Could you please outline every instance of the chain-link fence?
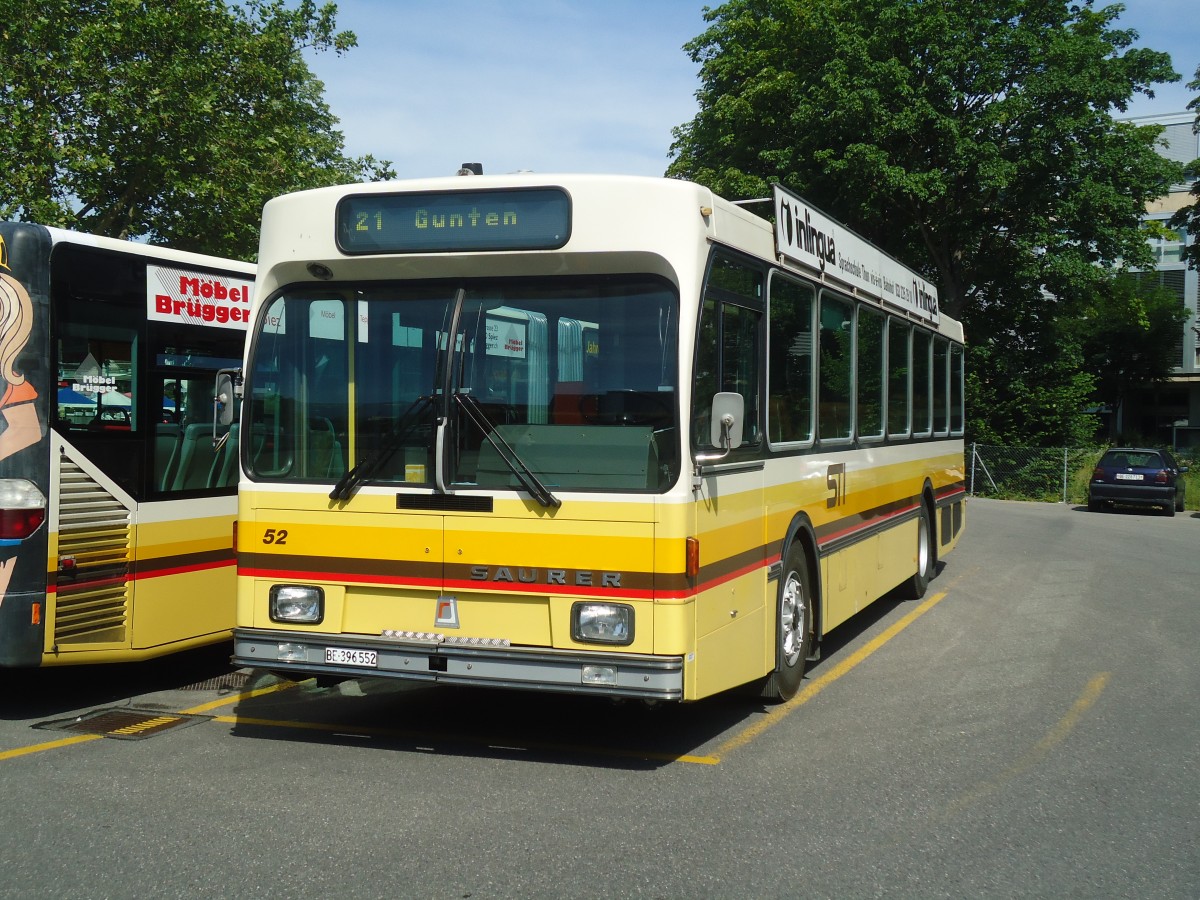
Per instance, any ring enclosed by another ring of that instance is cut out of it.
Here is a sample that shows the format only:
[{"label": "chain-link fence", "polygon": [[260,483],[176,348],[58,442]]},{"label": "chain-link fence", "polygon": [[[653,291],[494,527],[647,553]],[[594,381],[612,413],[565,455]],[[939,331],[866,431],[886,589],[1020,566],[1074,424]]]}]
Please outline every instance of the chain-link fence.
[{"label": "chain-link fence", "polygon": [[1089,478],[1104,449],[1058,448],[1028,448],[972,444],[968,472],[969,491],[974,495],[1006,499],[1072,503],[1086,502]]}]

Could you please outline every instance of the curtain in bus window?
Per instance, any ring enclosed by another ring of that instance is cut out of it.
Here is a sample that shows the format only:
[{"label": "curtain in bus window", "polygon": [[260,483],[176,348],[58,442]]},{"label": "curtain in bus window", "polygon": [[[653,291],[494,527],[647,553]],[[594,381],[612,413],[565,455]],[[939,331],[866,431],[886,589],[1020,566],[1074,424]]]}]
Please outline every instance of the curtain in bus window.
[{"label": "curtain in bus window", "polygon": [[909,428],[909,416],[911,389],[910,380],[910,327],[902,321],[892,318],[888,323],[888,434],[898,436],[907,435]]},{"label": "curtain in bus window", "polygon": [[813,291],[811,287],[776,275],[771,282],[769,315],[768,422],[768,437],[772,443],[803,442],[812,440],[813,306]]},{"label": "curtain in bus window", "polygon": [[912,409],[912,427],[914,435],[927,435],[931,433],[933,420],[931,401],[932,389],[931,348],[932,336],[927,332],[914,328],[912,344],[913,348],[912,381],[913,398]]},{"label": "curtain in bus window", "polygon": [[851,345],[853,308],[848,301],[823,293],[820,300],[818,437],[823,440],[849,439],[852,435],[852,349]]},{"label": "curtain in bus window", "polygon": [[857,367],[856,390],[856,417],[859,437],[882,437],[884,426],[883,407],[884,315],[863,305],[858,308],[856,353]]}]

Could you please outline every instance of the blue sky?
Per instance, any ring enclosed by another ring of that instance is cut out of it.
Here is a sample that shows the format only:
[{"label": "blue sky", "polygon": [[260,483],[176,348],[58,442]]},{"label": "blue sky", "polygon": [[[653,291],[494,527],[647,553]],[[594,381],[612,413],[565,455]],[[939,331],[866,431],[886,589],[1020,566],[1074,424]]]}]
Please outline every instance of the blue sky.
[{"label": "blue sky", "polygon": [[[681,47],[704,30],[703,3],[687,0],[413,0],[339,0],[338,25],[357,34],[359,46],[341,58],[327,52],[311,59],[313,70],[325,82],[327,100],[345,136],[347,153],[391,159],[399,178],[452,174],[463,161],[481,162],[486,172],[607,172],[658,176],[667,166],[672,129],[695,115],[698,68]],[[1137,97],[1129,113],[1136,116],[1181,112],[1194,95],[1184,87],[1200,64],[1200,0],[1125,0],[1126,10],[1118,24],[1141,33],[1137,44],[1168,52],[1183,81],[1162,87],[1154,100]]]}]

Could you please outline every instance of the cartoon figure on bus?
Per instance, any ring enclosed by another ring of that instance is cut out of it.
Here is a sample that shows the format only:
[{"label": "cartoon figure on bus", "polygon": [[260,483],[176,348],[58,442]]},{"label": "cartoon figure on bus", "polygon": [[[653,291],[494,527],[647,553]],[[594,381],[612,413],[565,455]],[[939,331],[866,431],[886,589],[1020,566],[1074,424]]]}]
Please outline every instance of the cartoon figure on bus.
[{"label": "cartoon figure on bus", "polygon": [[[13,275],[8,265],[7,247],[0,235],[0,375],[4,388],[0,403],[3,429],[0,433],[0,461],[39,442],[42,436],[42,429],[36,405],[37,391],[15,367],[17,359],[25,347],[33,327],[33,305],[27,290]],[[0,604],[6,592],[20,546],[20,542],[7,545],[0,543]]]}]

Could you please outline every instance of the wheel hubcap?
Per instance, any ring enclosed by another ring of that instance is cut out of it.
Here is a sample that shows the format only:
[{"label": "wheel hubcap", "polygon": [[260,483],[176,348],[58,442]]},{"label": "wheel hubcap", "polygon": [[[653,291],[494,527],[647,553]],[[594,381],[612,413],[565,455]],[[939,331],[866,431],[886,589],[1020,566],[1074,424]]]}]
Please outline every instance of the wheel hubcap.
[{"label": "wheel hubcap", "polygon": [[799,660],[805,634],[805,601],[802,584],[795,573],[790,573],[782,595],[780,619],[780,631],[782,652],[785,664],[790,667],[795,665]]},{"label": "wheel hubcap", "polygon": [[930,551],[929,528],[927,523],[923,517],[919,521],[918,548],[918,572],[922,574],[928,574],[930,563]]}]

